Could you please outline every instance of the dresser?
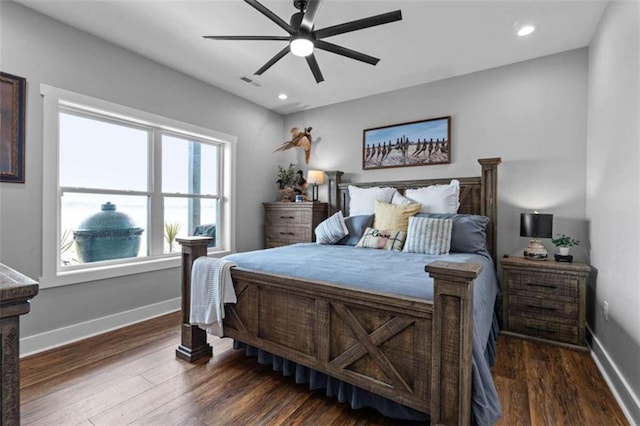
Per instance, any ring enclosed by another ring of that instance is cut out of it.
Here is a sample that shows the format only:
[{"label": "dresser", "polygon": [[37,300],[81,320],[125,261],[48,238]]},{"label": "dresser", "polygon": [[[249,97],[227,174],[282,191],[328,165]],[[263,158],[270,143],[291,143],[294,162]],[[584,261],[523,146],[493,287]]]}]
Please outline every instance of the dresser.
[{"label": "dresser", "polygon": [[529,260],[521,257],[508,257],[501,260],[503,275],[502,285],[503,295],[503,331],[507,334],[530,338],[577,349],[586,349],[585,332],[586,287],[591,270],[589,266],[580,262],[569,263],[550,260],[542,261]]},{"label": "dresser", "polygon": [[0,263],[0,425],[11,426],[20,424],[20,378],[19,357],[20,353],[19,344],[19,317],[30,312],[30,300],[38,293],[39,287],[37,282],[18,272]]},{"label": "dresser", "polygon": [[275,202],[271,203],[263,203],[265,213],[264,230],[266,248],[276,247],[303,242],[311,242],[315,241],[315,235],[314,231],[317,225],[327,218],[328,210],[328,204],[319,202]]}]

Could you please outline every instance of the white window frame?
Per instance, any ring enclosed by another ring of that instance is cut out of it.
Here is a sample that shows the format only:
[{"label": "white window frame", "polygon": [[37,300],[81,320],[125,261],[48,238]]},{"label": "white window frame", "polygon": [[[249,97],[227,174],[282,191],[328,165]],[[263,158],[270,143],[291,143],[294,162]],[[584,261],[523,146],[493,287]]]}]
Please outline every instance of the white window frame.
[{"label": "white window frame", "polygon": [[[218,257],[235,252],[235,162],[237,138],[231,135],[84,95],[47,85],[41,83],[40,92],[43,97],[43,202],[42,275],[39,280],[41,288],[54,287],[179,267],[181,257],[179,252],[139,258],[132,258],[103,263],[97,266],[84,264],[81,268],[61,268],[59,242],[61,237],[60,220],[61,211],[59,177],[59,112],[65,109],[75,109],[146,127],[155,128],[154,137],[160,139],[163,133],[187,138],[191,137],[220,144],[220,169],[219,174],[221,193],[219,197],[219,231],[217,237],[217,247],[209,249],[209,255]],[[150,174],[157,172],[152,165],[161,163],[159,143],[155,143],[155,152],[149,154],[155,159],[151,162]],[[161,214],[159,209],[151,207],[150,216]],[[157,186],[151,190],[162,192]]]}]

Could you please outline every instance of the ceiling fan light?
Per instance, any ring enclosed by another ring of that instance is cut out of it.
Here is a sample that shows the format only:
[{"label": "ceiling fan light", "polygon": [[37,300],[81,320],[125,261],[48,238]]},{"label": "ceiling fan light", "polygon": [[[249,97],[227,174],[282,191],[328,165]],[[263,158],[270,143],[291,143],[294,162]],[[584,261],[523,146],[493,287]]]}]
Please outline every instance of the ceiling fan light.
[{"label": "ceiling fan light", "polygon": [[295,38],[290,41],[290,47],[291,53],[295,55],[300,57],[304,57],[308,56],[313,52],[314,46],[312,41],[306,38],[300,37],[299,38]]}]

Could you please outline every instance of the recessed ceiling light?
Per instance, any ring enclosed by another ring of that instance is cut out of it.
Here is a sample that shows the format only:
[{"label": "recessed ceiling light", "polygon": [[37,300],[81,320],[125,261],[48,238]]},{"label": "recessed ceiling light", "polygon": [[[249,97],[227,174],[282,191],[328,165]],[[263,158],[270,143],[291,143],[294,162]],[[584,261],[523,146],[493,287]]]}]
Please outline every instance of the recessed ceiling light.
[{"label": "recessed ceiling light", "polygon": [[278,95],[278,99],[283,100],[289,99],[288,98],[288,96],[286,94],[282,93]]},{"label": "recessed ceiling light", "polygon": [[521,37],[523,37],[531,34],[536,30],[535,26],[531,25],[524,25],[517,31],[517,35]]}]

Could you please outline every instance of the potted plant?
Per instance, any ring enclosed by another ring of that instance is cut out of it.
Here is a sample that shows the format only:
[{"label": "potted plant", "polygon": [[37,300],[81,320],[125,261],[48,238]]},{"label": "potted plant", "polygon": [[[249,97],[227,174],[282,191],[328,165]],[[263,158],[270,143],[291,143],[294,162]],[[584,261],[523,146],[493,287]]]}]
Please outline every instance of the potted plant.
[{"label": "potted plant", "polygon": [[574,239],[568,235],[562,234],[556,237],[551,239],[552,243],[557,246],[561,255],[565,256],[569,254],[569,248],[575,246],[579,245],[579,241]]}]

